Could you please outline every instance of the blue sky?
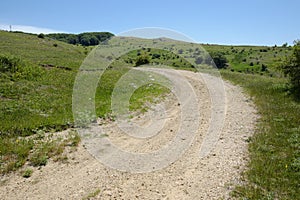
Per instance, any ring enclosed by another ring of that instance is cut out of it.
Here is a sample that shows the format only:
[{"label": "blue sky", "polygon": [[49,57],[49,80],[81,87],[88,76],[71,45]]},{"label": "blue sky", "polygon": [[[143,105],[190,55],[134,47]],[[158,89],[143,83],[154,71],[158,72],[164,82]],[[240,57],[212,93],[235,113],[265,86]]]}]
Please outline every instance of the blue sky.
[{"label": "blue sky", "polygon": [[290,44],[296,39],[300,39],[300,0],[253,0],[249,1],[225,0],[209,0],[205,1],[197,0],[187,0],[183,1],[171,0],[126,0],[104,0],[80,0],[82,1],[58,0],[45,1],[37,0],[7,0],[0,2],[0,29],[9,29],[9,25],[12,25],[12,30],[20,30],[32,32],[64,32],[77,33],[89,31],[109,31],[115,34],[135,28],[152,27],[158,27],[170,29],[183,33],[200,43],[234,44],[265,45],[280,45],[286,42]]}]

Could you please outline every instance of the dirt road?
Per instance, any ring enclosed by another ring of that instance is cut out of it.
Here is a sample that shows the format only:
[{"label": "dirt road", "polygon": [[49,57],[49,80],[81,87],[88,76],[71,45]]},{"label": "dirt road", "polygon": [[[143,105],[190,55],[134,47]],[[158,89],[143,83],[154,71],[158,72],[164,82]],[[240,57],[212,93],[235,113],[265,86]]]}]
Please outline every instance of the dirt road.
[{"label": "dirt road", "polygon": [[[257,117],[256,112],[249,98],[243,93],[242,89],[224,81],[224,100],[222,104],[218,79],[212,76],[186,71],[178,71],[163,69],[153,69],[173,80],[177,88],[176,94],[168,96],[164,102],[152,107],[148,113],[133,117],[128,123],[118,126],[117,122],[105,123],[101,125],[102,131],[107,135],[105,142],[110,142],[124,151],[119,151],[112,149],[112,145],[106,145],[106,149],[95,140],[83,139],[77,150],[68,154],[68,162],[64,163],[50,161],[46,166],[39,169],[35,169],[33,175],[27,179],[22,177],[17,173],[2,177],[0,184],[0,199],[82,199],[88,196],[92,199],[215,199],[223,198],[228,199],[232,187],[240,182],[240,174],[244,169],[247,162],[247,140],[253,133]],[[127,152],[132,152],[136,155],[143,155],[147,157],[132,157]],[[168,162],[157,164],[157,159]],[[180,83],[183,76],[186,80],[185,84]],[[120,159],[124,159],[124,165],[120,165]],[[132,135],[124,134],[130,129]],[[166,151],[170,159],[164,157]],[[215,104],[219,98],[221,104]],[[141,127],[148,127],[143,132]],[[164,116],[160,115],[162,107]],[[131,126],[134,122],[138,127]],[[153,155],[156,159],[152,160]],[[189,134],[195,130],[195,133]]]}]

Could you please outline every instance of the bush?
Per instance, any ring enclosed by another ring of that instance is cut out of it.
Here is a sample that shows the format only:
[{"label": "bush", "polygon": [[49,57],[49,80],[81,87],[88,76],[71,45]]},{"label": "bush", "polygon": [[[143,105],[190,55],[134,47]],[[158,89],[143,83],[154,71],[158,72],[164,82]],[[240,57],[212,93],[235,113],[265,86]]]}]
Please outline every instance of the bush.
[{"label": "bush", "polygon": [[44,39],[45,37],[46,36],[42,33],[40,33],[39,35],[38,33],[38,38]]},{"label": "bush", "polygon": [[19,58],[14,56],[6,55],[1,55],[0,53],[0,72],[5,73],[13,79],[11,80],[17,80],[23,78],[29,80],[34,80],[39,77],[42,73],[42,72],[41,68],[31,66],[24,62]]},{"label": "bush", "polygon": [[152,55],[152,59],[160,59],[161,55],[157,53],[155,53]]},{"label": "bush", "polygon": [[178,54],[182,54],[183,52],[182,48],[181,50],[180,48],[178,51]]},{"label": "bush", "polygon": [[226,57],[222,54],[224,53],[218,52],[213,52],[215,53],[211,53],[211,56],[215,64],[218,69],[226,68],[227,66],[228,61]]},{"label": "bush", "polygon": [[3,73],[7,72],[14,73],[18,70],[19,66],[23,64],[21,61],[21,59],[17,58],[18,57],[4,55],[0,55],[0,72],[4,72]]},{"label": "bush", "polygon": [[285,74],[289,76],[291,83],[297,94],[300,94],[300,41],[296,41],[294,46],[292,55],[288,57],[284,64],[282,65],[282,69]]},{"label": "bush", "polygon": [[286,48],[288,45],[288,43],[285,43],[281,46],[284,48]]},{"label": "bush", "polygon": [[148,56],[146,55],[142,55],[138,56],[138,57],[136,61],[135,66],[136,67],[141,65],[148,64],[150,62]]},{"label": "bush", "polygon": [[263,72],[268,71],[267,66],[263,64],[262,63],[261,70]]}]

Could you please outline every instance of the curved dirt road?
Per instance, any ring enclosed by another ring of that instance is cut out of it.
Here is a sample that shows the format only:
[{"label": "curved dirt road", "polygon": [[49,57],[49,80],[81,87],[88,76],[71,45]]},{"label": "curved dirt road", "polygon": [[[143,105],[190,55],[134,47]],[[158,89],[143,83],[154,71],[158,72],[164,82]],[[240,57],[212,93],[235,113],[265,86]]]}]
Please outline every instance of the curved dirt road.
[{"label": "curved dirt road", "polygon": [[[88,196],[95,196],[90,199],[216,199],[223,198],[228,200],[232,185],[239,184],[241,171],[244,170],[247,159],[247,140],[254,130],[256,118],[255,110],[248,97],[245,96],[240,88],[224,81],[225,95],[224,105],[226,113],[222,113],[222,107],[214,107],[214,102],[217,97],[212,97],[214,85],[218,85],[215,78],[207,75],[202,76],[210,86],[206,85],[203,79],[199,78],[199,73],[184,71],[177,71],[188,80],[188,85],[192,86],[195,91],[197,110],[189,110],[193,116],[184,120],[185,114],[182,114],[183,102],[179,102],[175,95],[169,95],[163,103],[153,107],[147,114],[134,117],[131,121],[143,127],[149,126],[160,131],[155,136],[150,132],[143,132],[148,137],[132,137],[123,133],[115,122],[102,123],[101,128],[113,144],[128,152],[147,154],[153,152],[157,152],[176,138],[177,132],[181,128],[182,120],[190,122],[189,126],[196,126],[196,132],[189,142],[190,137],[181,137],[181,141],[189,143],[187,150],[170,164],[146,173],[137,173],[123,172],[104,165],[95,158],[99,155],[99,146],[95,145],[95,140],[83,139],[82,143],[75,152],[68,153],[68,163],[50,162],[46,166],[39,169],[35,169],[33,175],[27,179],[21,177],[18,173],[9,175],[1,178],[0,187],[0,193],[1,199],[81,199]],[[213,148],[207,150],[208,154],[199,155],[199,151],[204,143]],[[206,140],[207,135],[220,128],[220,133],[211,140]],[[161,117],[157,114],[161,107],[165,108],[165,116]],[[212,118],[223,124],[218,128],[219,123],[210,127]],[[123,130],[132,129],[135,136],[139,133],[127,125],[123,126]],[[129,169],[140,164],[137,159]],[[172,74],[172,70],[162,70],[163,73]],[[105,149],[100,149],[104,152],[110,150],[110,145]],[[121,155],[112,153],[107,155],[113,156]],[[223,115],[225,116],[224,121],[219,117]],[[195,124],[195,117],[200,120]],[[163,120],[162,127],[159,120]],[[219,94],[216,88],[215,95]],[[150,161],[149,166],[153,167]],[[190,105],[192,101],[186,104]],[[180,148],[172,148],[175,150]],[[92,152],[93,156],[88,151]]]}]

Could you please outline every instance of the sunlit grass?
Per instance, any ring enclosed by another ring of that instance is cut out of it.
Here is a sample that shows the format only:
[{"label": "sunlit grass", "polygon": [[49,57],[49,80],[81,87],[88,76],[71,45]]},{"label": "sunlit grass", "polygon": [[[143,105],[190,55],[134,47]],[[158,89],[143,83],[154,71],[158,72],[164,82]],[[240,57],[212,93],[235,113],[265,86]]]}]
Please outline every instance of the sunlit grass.
[{"label": "sunlit grass", "polygon": [[300,189],[300,123],[300,106],[289,93],[286,83],[286,79],[273,78],[257,75],[242,75],[238,73],[232,73],[223,71],[222,74],[224,78],[229,80],[236,84],[240,85],[251,95],[261,117],[258,122],[258,126],[256,131],[249,144],[250,158],[248,169],[244,174],[245,180],[244,184],[236,188],[234,195],[246,199],[299,199]]}]

